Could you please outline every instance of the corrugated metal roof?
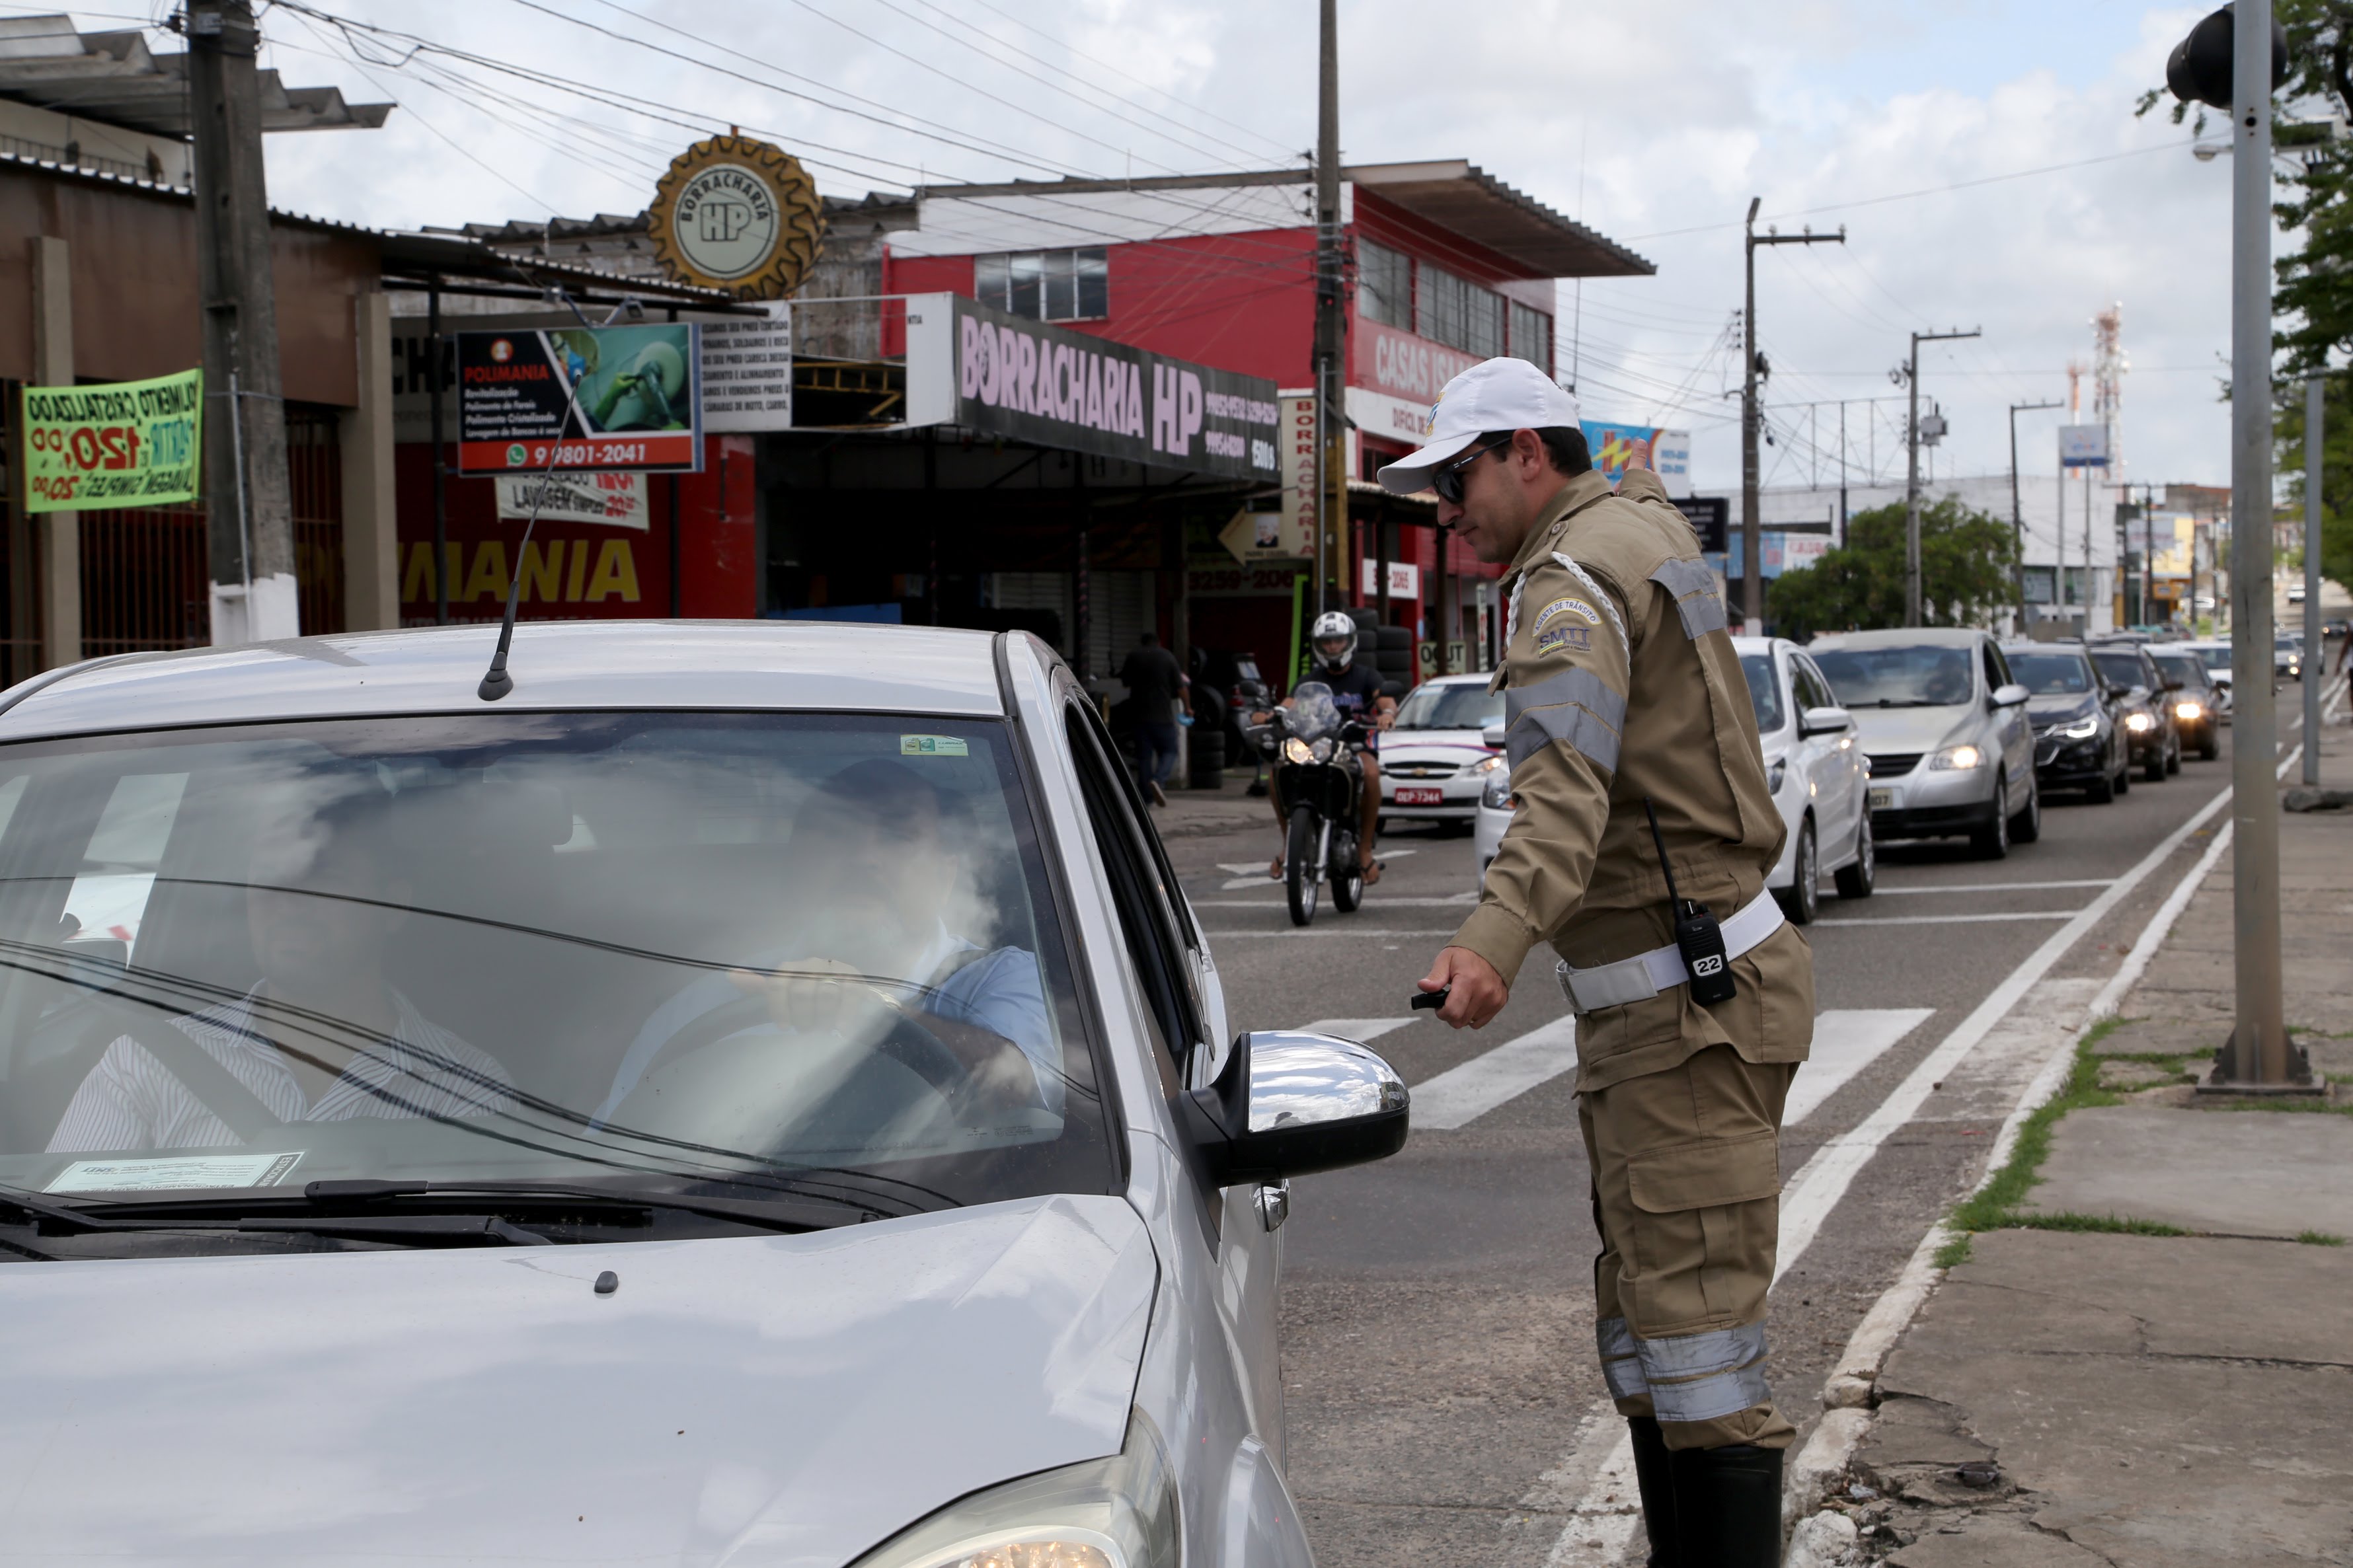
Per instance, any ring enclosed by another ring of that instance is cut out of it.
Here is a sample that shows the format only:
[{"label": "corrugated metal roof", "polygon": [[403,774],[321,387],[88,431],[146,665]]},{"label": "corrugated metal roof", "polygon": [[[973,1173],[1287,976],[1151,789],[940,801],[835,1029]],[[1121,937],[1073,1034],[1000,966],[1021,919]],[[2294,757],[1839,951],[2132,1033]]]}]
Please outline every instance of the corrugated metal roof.
[{"label": "corrugated metal roof", "polygon": [[[140,29],[81,34],[65,14],[0,18],[0,96],[131,130],[184,140],[189,133],[188,57],[185,51],[158,55],[150,49]],[[349,104],[335,87],[289,88],[275,68],[258,71],[262,127],[266,132],[378,127],[396,106],[389,103]]]}]

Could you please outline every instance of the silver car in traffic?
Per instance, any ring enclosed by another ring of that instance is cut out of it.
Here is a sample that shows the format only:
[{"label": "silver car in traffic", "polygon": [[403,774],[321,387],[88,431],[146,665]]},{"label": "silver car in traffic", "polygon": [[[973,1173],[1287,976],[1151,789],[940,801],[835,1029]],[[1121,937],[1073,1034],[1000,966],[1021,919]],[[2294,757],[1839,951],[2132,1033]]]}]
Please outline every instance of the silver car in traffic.
[{"label": "silver car in traffic", "polygon": [[16,1563],[616,1561],[915,1568],[1000,1562],[1088,1568],[1306,1568],[1310,1552],[1286,1482],[1275,1306],[1289,1178],[1394,1152],[1407,1135],[1406,1089],[1362,1045],[1296,1032],[1229,1036],[1219,972],[1119,754],[1071,672],[1028,636],[845,626],[543,623],[517,633],[505,700],[478,697],[491,627],[369,634],[90,662],[0,693],[0,1466],[38,1482],[10,1508],[6,1554]]},{"label": "silver car in traffic", "polygon": [[2041,807],[2033,764],[2033,738],[2026,711],[2030,691],[2011,679],[2002,651],[1991,635],[1977,629],[1926,627],[1816,637],[1807,650],[1858,725],[1870,767],[1869,803],[1873,837],[1879,841],[1967,836],[1977,856],[2003,858],[2013,844],[2031,843],[2040,837]]}]

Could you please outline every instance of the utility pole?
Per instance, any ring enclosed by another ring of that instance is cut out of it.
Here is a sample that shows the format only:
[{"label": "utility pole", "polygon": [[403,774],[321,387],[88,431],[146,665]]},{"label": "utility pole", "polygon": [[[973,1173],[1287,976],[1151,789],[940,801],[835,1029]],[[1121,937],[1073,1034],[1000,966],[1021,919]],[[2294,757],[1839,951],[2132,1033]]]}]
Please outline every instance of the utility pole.
[{"label": "utility pole", "polygon": [[216,647],[300,634],[288,459],[257,77],[258,30],[250,0],[189,0],[185,14],[206,392],[215,412],[205,421],[205,469],[211,584],[211,633]]},{"label": "utility pole", "polygon": [[1760,378],[1756,315],[1755,252],[1759,246],[1845,242],[1844,226],[1834,234],[1813,236],[1809,228],[1799,236],[1782,237],[1770,228],[1760,237],[1753,228],[1762,196],[1753,196],[1744,222],[1746,289],[1743,320],[1745,342],[1742,420],[1743,488],[1742,494],[1743,611],[1748,633],[1761,633],[1764,621],[1762,600],[1759,438],[1762,423],[1757,394]]},{"label": "utility pole", "polygon": [[1919,463],[1920,437],[1917,382],[1919,344],[1925,342],[1947,341],[1979,337],[1980,330],[1910,333],[1911,349],[1905,374],[1909,396],[1906,437],[1907,445],[1905,626],[1912,628],[1923,626]]},{"label": "utility pole", "polygon": [[1345,573],[1346,510],[1345,415],[1341,405],[1344,396],[1345,331],[1340,202],[1338,79],[1335,0],[1321,0],[1316,171],[1316,310],[1314,350],[1322,460],[1318,525],[1317,601],[1318,611],[1333,608]]},{"label": "utility pole", "polygon": [[2319,563],[2323,524],[2322,483],[2323,471],[2324,382],[2319,373],[2307,378],[2306,420],[2306,523],[2303,547],[2305,588],[2304,657],[2302,660],[2303,726],[2304,752],[2301,774],[2305,784],[2318,786],[2319,781],[2320,696],[2326,667],[2326,642],[2321,630]]},{"label": "utility pole", "polygon": [[2020,412],[2051,409],[2063,405],[2056,400],[2010,405],[2009,410],[2010,458],[2010,479],[2013,503],[2014,574],[2019,636],[2025,636],[2027,629],[2028,610],[2023,573],[2022,503],[2021,500],[2016,416]]}]

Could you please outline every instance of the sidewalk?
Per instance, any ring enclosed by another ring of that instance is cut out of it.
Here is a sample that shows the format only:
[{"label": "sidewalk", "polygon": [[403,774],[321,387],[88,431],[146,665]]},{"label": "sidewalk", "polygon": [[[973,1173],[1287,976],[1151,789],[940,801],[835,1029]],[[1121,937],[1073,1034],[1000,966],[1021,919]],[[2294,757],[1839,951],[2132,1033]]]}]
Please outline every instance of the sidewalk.
[{"label": "sidewalk", "polygon": [[[2049,1112],[2026,1123],[2011,1167],[1955,1216],[1966,1234],[1939,1258],[1952,1265],[1879,1371],[1875,1413],[1833,1500],[1860,1535],[1850,1547],[1837,1521],[1809,1521],[1793,1561],[1886,1563],[1900,1568],[2172,1568],[2188,1564],[2353,1563],[2353,811],[2282,815],[2286,1012],[2316,1074],[2338,1082],[2333,1104],[2231,1110],[2192,1103],[2189,1081],[2206,1070],[2232,1016],[2230,863],[2226,854],[2193,898],[2114,1022],[2091,1032]],[[2324,731],[2322,785],[2353,789],[2353,732],[2341,722]]]}]

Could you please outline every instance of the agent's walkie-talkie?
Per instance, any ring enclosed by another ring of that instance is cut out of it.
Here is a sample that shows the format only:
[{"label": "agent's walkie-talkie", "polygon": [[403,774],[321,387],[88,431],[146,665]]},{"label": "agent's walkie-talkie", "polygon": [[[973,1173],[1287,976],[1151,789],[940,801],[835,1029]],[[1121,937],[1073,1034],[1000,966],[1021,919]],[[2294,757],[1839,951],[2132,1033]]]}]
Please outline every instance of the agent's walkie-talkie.
[{"label": "agent's walkie-talkie", "polygon": [[1736,994],[1720,922],[1704,905],[1679,898],[1652,801],[1645,797],[1644,805],[1668,892],[1674,922],[1675,939],[1689,974],[1692,995],[1700,1005],[1711,1006],[1733,999]]}]

